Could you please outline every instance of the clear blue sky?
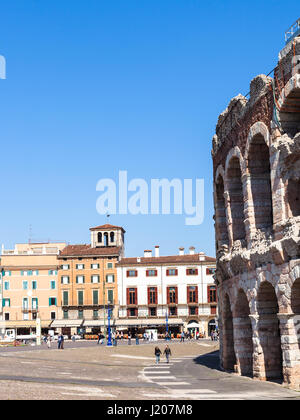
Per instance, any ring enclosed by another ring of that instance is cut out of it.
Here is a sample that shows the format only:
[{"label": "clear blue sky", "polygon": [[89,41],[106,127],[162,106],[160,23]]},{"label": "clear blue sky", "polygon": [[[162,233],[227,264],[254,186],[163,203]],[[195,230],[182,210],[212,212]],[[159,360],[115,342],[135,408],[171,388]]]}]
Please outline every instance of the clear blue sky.
[{"label": "clear blue sky", "polygon": [[96,213],[97,181],[102,178],[117,178],[119,170],[127,170],[129,178],[143,178],[150,182],[151,178],[205,178],[205,221],[200,227],[187,227],[183,216],[113,216],[110,223],[124,226],[126,230],[126,256],[142,255],[143,250],[159,245],[163,255],[177,253],[179,246],[192,246],[214,256],[211,142],[218,116],[226,107],[231,97],[249,91],[250,80],[258,74],[267,73],[275,66],[279,50],[284,46],[284,32],[300,15],[299,0],[258,1],[146,0],[11,0],[1,3],[0,52],[7,60],[7,80],[0,80],[1,138],[1,199],[0,242],[11,248],[15,242],[28,241],[30,224],[33,239],[65,240],[71,243],[89,243],[89,228],[106,222]]}]

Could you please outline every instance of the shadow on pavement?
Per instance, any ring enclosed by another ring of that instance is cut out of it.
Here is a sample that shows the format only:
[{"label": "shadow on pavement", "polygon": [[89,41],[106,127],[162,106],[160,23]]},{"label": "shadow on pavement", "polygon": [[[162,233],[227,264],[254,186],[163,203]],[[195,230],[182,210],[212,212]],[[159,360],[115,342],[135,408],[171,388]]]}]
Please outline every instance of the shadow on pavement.
[{"label": "shadow on pavement", "polygon": [[199,356],[192,360],[197,364],[200,365],[216,370],[221,371],[219,364],[219,351],[213,351],[213,352],[203,355]]}]

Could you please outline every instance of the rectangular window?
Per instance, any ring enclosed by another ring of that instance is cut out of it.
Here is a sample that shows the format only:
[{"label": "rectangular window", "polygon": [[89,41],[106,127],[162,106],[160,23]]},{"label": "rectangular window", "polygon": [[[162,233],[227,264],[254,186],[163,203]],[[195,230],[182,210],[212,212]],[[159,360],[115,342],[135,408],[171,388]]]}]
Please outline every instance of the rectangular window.
[{"label": "rectangular window", "polygon": [[23,310],[28,310],[29,307],[28,302],[28,298],[23,298],[23,305],[22,306]]},{"label": "rectangular window", "polygon": [[83,270],[84,268],[84,264],[76,264],[76,269],[79,270]]},{"label": "rectangular window", "polygon": [[69,270],[70,269],[70,265],[66,264],[65,264],[61,266],[62,270]]},{"label": "rectangular window", "polygon": [[63,306],[68,306],[69,302],[69,292],[67,291],[63,291]]},{"label": "rectangular window", "polygon": [[106,276],[106,282],[109,283],[114,283],[115,279],[113,274],[109,274],[107,275]]},{"label": "rectangular window", "polygon": [[50,286],[51,286],[51,290],[55,290],[56,288],[56,282],[55,281],[51,281]]},{"label": "rectangular window", "polygon": [[189,315],[198,315],[198,308],[196,307],[190,307],[189,310]]},{"label": "rectangular window", "polygon": [[114,302],[114,294],[113,290],[108,290],[108,302],[109,304],[113,304]]},{"label": "rectangular window", "polygon": [[81,284],[85,283],[85,277],[83,276],[76,276],[76,282],[77,284]]},{"label": "rectangular window", "polygon": [[33,270],[33,274],[37,276],[39,275],[39,270],[35,270],[34,272]]},{"label": "rectangular window", "polygon": [[112,269],[113,267],[113,263],[107,263],[107,267],[108,269]]},{"label": "rectangular window", "polygon": [[92,275],[91,278],[91,283],[95,284],[100,283],[100,276],[98,275]]},{"label": "rectangular window", "polygon": [[177,276],[178,274],[178,270],[176,269],[168,269],[167,272],[167,276]]},{"label": "rectangular window", "polygon": [[32,270],[28,270],[27,273],[28,276],[32,276],[33,275],[33,271]]},{"label": "rectangular window", "polygon": [[215,306],[211,306],[211,314],[214,315],[217,313],[217,307]]},{"label": "rectangular window", "polygon": [[55,312],[51,312],[51,320],[55,320],[56,318],[56,313]]},{"label": "rectangular window", "polygon": [[208,302],[211,303],[216,303],[217,301],[217,290],[215,285],[210,285],[212,286],[208,286]]},{"label": "rectangular window", "polygon": [[99,314],[98,310],[93,310],[93,319],[95,320],[99,319]]},{"label": "rectangular window", "polygon": [[64,310],[63,313],[63,319],[68,319],[69,318],[68,314],[68,310]]},{"label": "rectangular window", "polygon": [[157,315],[157,308],[155,307],[151,308],[149,308],[149,316],[154,317],[158,316]]},{"label": "rectangular window", "polygon": [[170,304],[176,304],[177,302],[177,298],[176,287],[169,287],[168,289],[168,293],[169,297],[168,302]]},{"label": "rectangular window", "polygon": [[177,314],[177,307],[170,307],[169,310],[169,316],[176,316]]},{"label": "rectangular window", "polygon": [[187,275],[198,275],[198,269],[192,268],[191,269],[187,269],[186,272]]},{"label": "rectangular window", "polygon": [[197,287],[195,286],[188,286],[188,303],[197,303]]},{"label": "rectangular window", "polygon": [[98,290],[93,290],[93,305],[98,305],[99,301],[99,295]]},{"label": "rectangular window", "polygon": [[127,273],[127,277],[137,277],[137,270],[128,270]]},{"label": "rectangular window", "polygon": [[3,300],[3,307],[10,307],[10,299],[6,298],[4,299]]},{"label": "rectangular window", "polygon": [[11,271],[5,271],[3,274],[3,276],[11,276]]},{"label": "rectangular window", "polygon": [[91,264],[91,269],[99,269],[99,264]]},{"label": "rectangular window", "polygon": [[78,291],[78,305],[83,305],[84,299],[83,291]]},{"label": "rectangular window", "polygon": [[57,275],[57,271],[55,270],[49,270],[48,273],[48,275],[53,276],[53,275]]},{"label": "rectangular window", "polygon": [[32,290],[36,290],[37,288],[37,281],[33,280],[35,281],[32,281]]},{"label": "rectangular window", "polygon": [[57,304],[56,298],[50,297],[49,300],[49,306],[56,306]]},{"label": "rectangular window", "polygon": [[28,290],[28,282],[27,281],[23,281],[23,290]]},{"label": "rectangular window", "polygon": [[9,321],[10,320],[9,313],[5,313],[5,321]]},{"label": "rectangular window", "polygon": [[216,268],[207,268],[206,270],[206,274],[209,275],[214,275],[216,272]]},{"label": "rectangular window", "polygon": [[149,277],[153,277],[157,276],[157,270],[147,270],[146,272],[146,276]]},{"label": "rectangular window", "polygon": [[137,309],[131,308],[129,308],[127,314],[128,312],[128,317],[137,317]]},{"label": "rectangular window", "polygon": [[61,284],[69,284],[70,280],[69,282],[69,276],[62,276],[61,279]]},{"label": "rectangular window", "polygon": [[78,319],[83,319],[83,310],[78,310]]},{"label": "rectangular window", "polygon": [[135,305],[137,304],[136,297],[136,289],[134,288],[129,288],[128,291],[128,305]]},{"label": "rectangular window", "polygon": [[155,287],[149,287],[148,290],[148,304],[157,304],[157,288]]},{"label": "rectangular window", "polygon": [[38,298],[32,298],[32,308],[33,310],[37,310],[38,308]]},{"label": "rectangular window", "polygon": [[4,284],[4,290],[9,290],[10,288],[10,283],[7,281],[5,281]]}]

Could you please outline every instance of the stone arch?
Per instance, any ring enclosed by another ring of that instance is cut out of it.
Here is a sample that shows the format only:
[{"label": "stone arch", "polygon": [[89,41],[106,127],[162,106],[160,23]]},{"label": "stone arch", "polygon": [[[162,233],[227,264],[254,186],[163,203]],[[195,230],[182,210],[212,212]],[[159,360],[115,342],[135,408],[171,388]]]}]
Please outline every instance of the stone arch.
[{"label": "stone arch", "polygon": [[100,232],[98,232],[97,237],[97,241],[98,243],[102,243],[102,233]]},{"label": "stone arch", "polygon": [[244,161],[239,150],[236,146],[228,155],[226,163],[226,175],[225,188],[228,193],[230,212],[230,216],[232,240],[233,242],[237,240],[246,240],[244,207],[244,192],[242,179],[245,169]]},{"label": "stone arch", "polygon": [[115,241],[115,233],[114,232],[110,232],[110,243],[114,243]]},{"label": "stone arch", "polygon": [[300,315],[300,276],[293,284],[291,292],[291,306],[292,312],[296,315]]},{"label": "stone arch", "polygon": [[272,227],[273,223],[273,214],[272,195],[271,176],[270,153],[269,147],[270,141],[270,136],[267,127],[262,122],[258,122],[251,127],[247,142],[245,154],[245,159],[247,163],[247,169],[250,180],[250,187],[252,200],[254,221],[256,229],[267,229]]},{"label": "stone arch", "polygon": [[238,368],[241,374],[242,375],[253,376],[253,334],[251,321],[250,316],[250,308],[248,299],[244,290],[240,288],[237,293],[235,306],[234,309],[234,341],[237,359]]},{"label": "stone arch", "polygon": [[282,380],[283,368],[281,344],[281,340],[278,315],[279,307],[275,290],[271,283],[267,281],[262,281],[259,287],[257,295],[257,311],[258,315],[257,332],[261,349],[261,354],[259,362],[260,368],[260,375],[267,380]]},{"label": "stone arch", "polygon": [[109,236],[108,232],[105,232],[104,235],[104,245],[105,247],[109,246]]},{"label": "stone arch", "polygon": [[223,341],[223,365],[224,369],[230,371],[234,371],[236,363],[236,357],[234,347],[234,340],[233,319],[229,295],[225,293],[223,304],[223,316],[222,323],[223,329],[222,333]]},{"label": "stone arch", "polygon": [[225,196],[224,171],[222,167],[223,166],[219,166],[216,172],[214,193],[215,197],[215,207],[216,237],[218,246],[224,244],[228,244],[229,241],[227,223],[226,205]]}]

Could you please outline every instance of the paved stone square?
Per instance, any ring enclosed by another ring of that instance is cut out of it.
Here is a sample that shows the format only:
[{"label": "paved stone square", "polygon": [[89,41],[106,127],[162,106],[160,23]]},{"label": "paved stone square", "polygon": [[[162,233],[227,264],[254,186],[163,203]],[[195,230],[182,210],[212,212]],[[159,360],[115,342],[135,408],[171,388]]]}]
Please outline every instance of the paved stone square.
[{"label": "paved stone square", "polygon": [[[155,343],[128,346],[127,342],[112,348],[98,345],[94,342],[66,342],[64,350],[58,350],[54,345],[50,350],[46,346],[19,348],[0,348],[0,399],[40,399],[53,400],[58,399],[79,400],[95,399],[104,400],[157,400],[242,399],[300,399],[300,393],[289,390],[278,384],[261,382],[220,371],[218,367],[218,344],[208,341],[182,343],[174,342],[170,344],[172,355],[169,365],[163,356],[159,365],[155,365],[154,354]],[[166,342],[158,342],[159,346],[163,352]]]}]

